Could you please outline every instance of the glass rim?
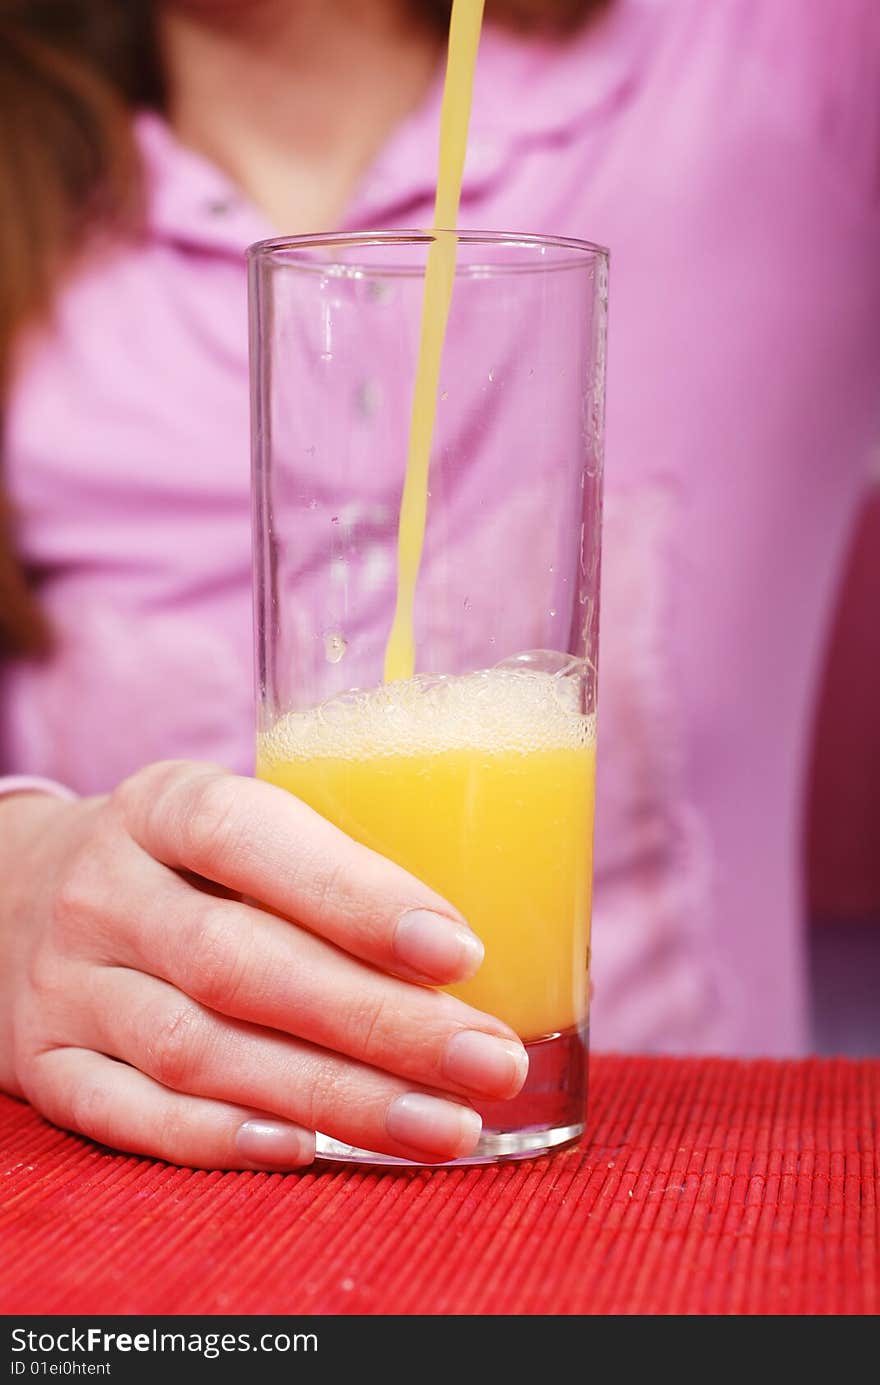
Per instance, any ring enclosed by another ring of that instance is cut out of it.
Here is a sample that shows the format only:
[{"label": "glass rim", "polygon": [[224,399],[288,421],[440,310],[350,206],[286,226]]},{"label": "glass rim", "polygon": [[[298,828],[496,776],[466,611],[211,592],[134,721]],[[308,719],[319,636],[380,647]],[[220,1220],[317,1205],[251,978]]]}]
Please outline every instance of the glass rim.
[{"label": "glass rim", "polygon": [[[261,239],[248,246],[245,253],[248,262],[263,263],[275,260],[292,269],[325,274],[334,268],[347,276],[380,277],[391,276],[424,277],[425,263],[415,266],[391,262],[378,264],[368,259],[299,259],[298,254],[308,251],[383,246],[430,246],[440,237],[455,237],[459,245],[502,247],[530,252],[524,261],[505,263],[456,263],[456,274],[465,276],[504,275],[516,273],[543,273],[563,270],[584,269],[597,260],[609,263],[610,253],[607,247],[587,240],[557,235],[511,232],[479,231],[462,228],[451,231],[438,229],[392,229],[298,234]],[[544,255],[548,250],[563,252],[542,261],[535,252]]]}]

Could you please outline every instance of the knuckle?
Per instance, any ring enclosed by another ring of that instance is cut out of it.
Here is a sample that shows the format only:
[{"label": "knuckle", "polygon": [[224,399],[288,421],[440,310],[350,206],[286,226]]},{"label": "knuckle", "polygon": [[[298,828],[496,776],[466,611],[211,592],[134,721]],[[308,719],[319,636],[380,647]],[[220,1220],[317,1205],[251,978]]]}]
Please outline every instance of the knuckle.
[{"label": "knuckle", "polygon": [[162,1152],[164,1157],[174,1161],[180,1159],[192,1143],[192,1119],[186,1103],[180,1097],[167,1102],[158,1115],[156,1132],[157,1138],[157,1146]]},{"label": "knuckle", "polygon": [[332,1123],[335,1115],[350,1112],[352,1105],[352,1084],[338,1062],[329,1059],[324,1064],[320,1075],[305,1083],[298,1089],[295,1114],[298,1122],[310,1129],[325,1129],[328,1120]]},{"label": "knuckle", "polygon": [[382,996],[369,995],[365,997],[357,1007],[353,1009],[349,1017],[349,1039],[355,1054],[368,1060],[375,1060],[377,1051],[382,1055],[387,1047],[386,1035],[390,1018],[390,1008],[387,999]]},{"label": "knuckle", "polygon": [[145,1048],[145,1067],[149,1074],[164,1087],[176,1090],[186,1089],[198,1066],[200,1045],[198,1034],[200,1018],[196,1007],[186,1002],[172,1007],[149,1034]]},{"label": "knuckle", "polygon": [[178,827],[184,859],[205,870],[236,855],[241,833],[239,801],[232,776],[211,773],[187,784],[179,810]]},{"label": "knuckle", "polygon": [[244,988],[247,966],[246,948],[233,915],[222,903],[211,903],[202,909],[186,940],[187,954],[185,965],[189,982],[187,989],[192,996],[211,1010],[225,1013],[232,1007]]},{"label": "knuckle", "polygon": [[69,977],[66,969],[60,962],[57,952],[53,948],[44,946],[36,947],[28,962],[27,981],[31,1000],[36,1004],[40,1012],[51,1012],[56,1001],[61,1001],[62,1008],[69,1003]]},{"label": "knuckle", "polygon": [[152,763],[138,770],[118,785],[111,796],[110,805],[118,813],[127,831],[143,845],[167,835],[169,822],[181,841],[188,836],[202,814],[201,804],[208,784],[230,778],[221,767],[185,760],[165,760]]},{"label": "knuckle", "polygon": [[53,938],[59,942],[70,943],[81,937],[83,932],[100,915],[102,895],[100,867],[95,855],[83,848],[75,852],[57,883],[52,899],[51,920]]},{"label": "knuckle", "polygon": [[302,881],[303,889],[307,890],[311,900],[311,906],[317,925],[321,926],[339,910],[340,895],[344,893],[345,876],[341,864],[323,855],[319,858],[312,856],[305,857],[302,864]]},{"label": "knuckle", "polygon": [[316,832],[310,820],[301,824],[296,840],[296,848],[284,862],[285,884],[292,902],[292,912],[302,909],[306,911],[310,926],[332,935],[342,946],[346,946],[345,938],[354,943],[371,931],[367,924],[373,912],[373,894],[369,878],[353,864],[349,848],[351,844],[341,833],[334,844],[323,830]]},{"label": "knuckle", "polygon": [[69,1093],[67,1113],[62,1113],[56,1103],[55,1120],[61,1118],[64,1125],[68,1124],[75,1131],[101,1143],[114,1144],[114,1113],[112,1097],[106,1085],[90,1076],[81,1078]]},{"label": "knuckle", "polygon": [[139,769],[120,782],[113,791],[110,798],[111,805],[119,811],[126,822],[137,820],[144,804],[150,805],[174,783],[182,779],[187,771],[191,771],[193,767],[186,762],[169,760],[152,763]]},{"label": "knuckle", "polygon": [[32,1014],[25,1013],[16,1017],[11,1036],[11,1053],[14,1071],[26,1100],[51,1119],[55,1119],[48,1108],[52,1098],[52,1091],[44,1076],[45,1065],[43,1061],[45,1030]]}]

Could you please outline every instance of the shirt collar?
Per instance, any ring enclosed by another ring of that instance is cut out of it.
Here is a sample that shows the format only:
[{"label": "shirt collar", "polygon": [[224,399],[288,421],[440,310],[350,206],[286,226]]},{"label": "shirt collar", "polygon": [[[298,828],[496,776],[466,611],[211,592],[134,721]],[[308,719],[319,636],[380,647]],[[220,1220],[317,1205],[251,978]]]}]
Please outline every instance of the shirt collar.
[{"label": "shirt collar", "polygon": [[276,234],[268,221],[250,201],[234,181],[208,159],[180,143],[165,120],[153,111],[142,111],[135,118],[135,135],[145,170],[148,201],[148,233],[158,238],[209,250],[239,254],[253,241]]},{"label": "shirt collar", "polygon": [[[517,155],[528,145],[562,142],[621,102],[634,85],[661,6],[654,0],[613,0],[608,10],[574,38],[563,41],[520,36],[488,24],[481,39],[461,206],[503,175]],[[136,118],[136,135],[146,168],[149,192],[149,230],[157,236],[202,248],[240,255],[250,242],[279,233],[230,178],[204,157],[180,144],[159,114],[143,112]],[[440,69],[424,101],[401,125],[363,178],[338,230],[402,224],[407,209],[418,207],[422,216],[433,195],[443,75]]]},{"label": "shirt collar", "polygon": [[[514,161],[530,146],[563,143],[624,101],[637,81],[661,6],[661,0],[613,0],[608,9],[580,33],[563,41],[524,36],[487,24],[480,43],[462,191],[462,224],[466,224],[467,203],[503,177]],[[346,216],[344,229],[367,226],[409,205],[433,203],[443,75],[441,69],[425,103],[402,125],[369,171]]]}]

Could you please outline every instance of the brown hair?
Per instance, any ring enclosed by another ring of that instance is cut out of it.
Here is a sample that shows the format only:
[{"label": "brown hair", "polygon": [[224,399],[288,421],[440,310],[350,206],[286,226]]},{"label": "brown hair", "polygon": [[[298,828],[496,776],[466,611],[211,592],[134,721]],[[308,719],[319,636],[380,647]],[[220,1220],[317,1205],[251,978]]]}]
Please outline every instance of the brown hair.
[{"label": "brown hair", "polygon": [[[0,422],[11,379],[14,345],[22,328],[48,310],[58,277],[95,227],[123,230],[135,224],[140,204],[140,172],[128,116],[134,106],[162,107],[163,85],[150,0],[0,0],[0,207],[15,210],[0,215]],[[41,654],[49,647],[49,632],[29,582],[14,554],[14,517],[0,487],[0,654]],[[565,31],[573,28],[608,0],[487,0],[487,16],[519,28]],[[410,0],[434,21],[446,27],[452,0]]]}]

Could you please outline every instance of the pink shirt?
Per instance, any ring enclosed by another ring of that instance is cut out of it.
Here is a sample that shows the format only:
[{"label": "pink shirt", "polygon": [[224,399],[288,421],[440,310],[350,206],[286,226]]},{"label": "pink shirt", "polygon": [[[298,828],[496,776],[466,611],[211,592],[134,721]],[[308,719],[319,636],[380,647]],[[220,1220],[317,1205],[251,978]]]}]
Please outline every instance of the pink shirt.
[{"label": "pink shirt", "polygon": [[[607,20],[564,48],[487,31],[481,51],[461,225],[581,236],[612,247],[595,908],[593,1043],[608,1048],[794,1053],[806,1045],[800,850],[804,764],[823,638],[845,544],[880,425],[880,8],[871,0],[616,0]],[[106,789],[146,760],[170,756],[209,758],[246,773],[253,767],[247,351],[243,248],[274,231],[213,166],[178,145],[158,117],[141,116],[137,129],[150,174],[151,208],[146,236],[76,274],[60,297],[53,326],[30,344],[8,413],[7,477],[22,518],[22,544],[60,638],[56,655],[42,667],[20,662],[2,671],[2,770],[57,779],[84,793]],[[440,86],[398,131],[360,187],[344,220],[344,229],[429,224],[440,93]]]}]

